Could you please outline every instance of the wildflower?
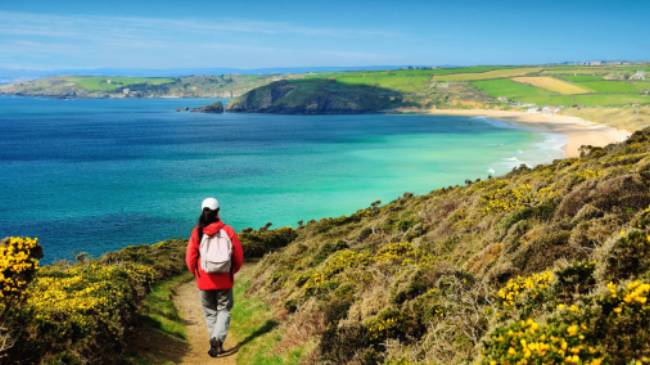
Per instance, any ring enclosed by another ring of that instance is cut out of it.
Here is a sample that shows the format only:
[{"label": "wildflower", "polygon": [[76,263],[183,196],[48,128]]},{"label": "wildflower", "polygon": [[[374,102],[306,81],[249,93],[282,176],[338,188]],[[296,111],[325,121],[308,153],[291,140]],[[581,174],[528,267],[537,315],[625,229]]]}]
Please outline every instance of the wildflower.
[{"label": "wildflower", "polygon": [[573,355],[565,358],[565,362],[570,363],[576,364],[580,363],[580,357],[577,355]]},{"label": "wildflower", "polygon": [[570,336],[575,336],[577,335],[579,330],[577,325],[573,324],[574,325],[570,325],[567,329],[567,334]]}]

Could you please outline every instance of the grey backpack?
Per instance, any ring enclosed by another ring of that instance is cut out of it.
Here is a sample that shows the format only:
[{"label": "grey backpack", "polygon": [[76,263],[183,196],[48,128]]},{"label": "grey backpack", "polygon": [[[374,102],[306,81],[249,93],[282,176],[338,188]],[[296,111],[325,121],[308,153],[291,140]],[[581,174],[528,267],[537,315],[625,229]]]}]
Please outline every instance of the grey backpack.
[{"label": "grey backpack", "polygon": [[222,229],[213,236],[211,236],[204,233],[200,243],[200,260],[201,268],[207,273],[229,273],[231,268],[232,254],[232,244],[230,239],[225,231]]}]

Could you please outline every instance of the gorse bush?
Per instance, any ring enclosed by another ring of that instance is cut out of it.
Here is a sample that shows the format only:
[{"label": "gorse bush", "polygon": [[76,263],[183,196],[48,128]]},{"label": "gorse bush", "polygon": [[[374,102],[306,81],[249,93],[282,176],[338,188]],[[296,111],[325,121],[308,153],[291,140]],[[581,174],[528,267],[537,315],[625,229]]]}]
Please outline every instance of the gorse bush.
[{"label": "gorse bush", "polygon": [[[126,337],[138,321],[139,304],[155,282],[185,271],[184,258],[186,242],[182,240],[165,241],[150,245],[130,246],[93,260],[84,255],[75,263],[65,262],[38,268],[38,260],[42,255],[42,250],[36,239],[16,237],[10,237],[0,242],[0,311],[2,318],[0,325],[0,340],[6,340],[7,348],[0,350],[6,363],[35,364],[111,364],[120,362],[120,356],[127,348]],[[270,230],[268,225],[258,230],[246,229],[241,236],[248,257],[254,257],[281,248],[294,239],[297,233],[291,228]]]},{"label": "gorse bush", "polygon": [[129,325],[134,321],[139,301],[146,293],[155,276],[153,269],[144,265],[129,263],[106,265],[93,262],[66,267],[49,266],[41,269],[28,291],[24,310],[31,315],[27,332],[22,339],[33,346],[24,349],[22,360],[29,359],[36,347],[45,353],[40,361],[49,362],[63,355],[70,360],[74,359],[80,363],[87,362],[100,363],[111,357],[123,347],[119,340],[124,338]]},{"label": "gorse bush", "polygon": [[271,230],[268,229],[270,225],[257,229],[247,228],[241,231],[239,235],[243,248],[245,257],[248,258],[259,258],[268,253],[283,247],[288,244],[296,238],[297,234],[295,230],[289,227],[282,227],[277,229]]},{"label": "gorse bush", "polygon": [[31,281],[38,268],[39,260],[42,256],[42,249],[35,238],[23,237],[9,237],[0,241],[0,360],[7,359],[9,351],[13,350],[17,340],[16,328],[21,325],[22,313],[20,309],[26,296],[25,289]]},{"label": "gorse bush", "polygon": [[598,294],[583,296],[574,305],[558,304],[547,320],[539,321],[530,318],[505,324],[497,327],[486,341],[484,364],[533,364],[544,363],[567,364],[643,364],[650,363],[650,332],[650,306],[647,301],[650,290],[650,284],[636,280],[618,285],[609,283],[606,290]]},{"label": "gorse bush", "polygon": [[[296,236],[287,246],[263,257],[251,289],[287,310],[286,337],[317,342],[309,361],[329,364],[362,363],[415,364],[644,364],[650,359],[650,328],[646,290],[650,277],[650,129],[633,134],[626,142],[601,148],[585,148],[580,158],[566,159],[533,168],[520,167],[505,176],[437,190],[422,196],[406,195],[384,206],[377,204],[344,217],[309,222],[298,229]],[[310,325],[299,326],[308,317]]]},{"label": "gorse bush", "polygon": [[[12,237],[4,240],[0,250],[0,262],[3,266],[3,305],[10,309],[3,311],[3,323],[14,344],[5,354],[4,362],[20,364],[101,364],[120,363],[120,356],[126,348],[125,338],[130,329],[136,324],[138,305],[153,283],[168,276],[180,273],[183,269],[184,240],[167,241],[152,245],[128,247],[95,260],[86,259],[78,263],[63,263],[39,267],[37,258],[42,255],[36,239]],[[21,300],[8,303],[5,299],[19,296]]]},{"label": "gorse bush", "polygon": [[22,296],[25,288],[31,280],[38,267],[40,259],[42,255],[42,249],[35,238],[23,237],[9,237],[0,241],[0,312],[4,310],[11,301]]}]

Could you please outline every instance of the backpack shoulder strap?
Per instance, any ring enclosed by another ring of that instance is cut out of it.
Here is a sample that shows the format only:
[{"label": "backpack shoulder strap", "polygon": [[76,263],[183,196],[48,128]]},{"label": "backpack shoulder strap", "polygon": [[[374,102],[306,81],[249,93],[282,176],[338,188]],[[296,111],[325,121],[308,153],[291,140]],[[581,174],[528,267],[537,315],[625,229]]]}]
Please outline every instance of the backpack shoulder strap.
[{"label": "backpack shoulder strap", "polygon": [[218,235],[223,238],[226,238],[230,243],[231,241],[231,240],[229,236],[227,231],[223,228],[219,230]]}]

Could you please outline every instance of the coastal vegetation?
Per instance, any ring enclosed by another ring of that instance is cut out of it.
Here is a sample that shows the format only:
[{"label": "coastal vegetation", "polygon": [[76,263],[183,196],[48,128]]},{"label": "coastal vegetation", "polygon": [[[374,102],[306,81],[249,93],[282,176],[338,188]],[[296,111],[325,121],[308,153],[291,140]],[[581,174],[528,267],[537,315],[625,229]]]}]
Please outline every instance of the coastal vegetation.
[{"label": "coastal vegetation", "polygon": [[[131,355],[134,331],[143,325],[182,340],[185,336],[184,324],[170,300],[171,289],[191,278],[185,273],[184,258],[186,242],[178,239],[165,241],[150,245],[131,246],[95,259],[81,253],[75,262],[62,261],[51,265],[39,266],[39,260],[43,255],[43,250],[37,239],[24,237],[10,237],[0,241],[0,332],[0,359],[4,364],[118,364],[123,356]],[[247,229],[242,236],[242,243],[246,249],[259,255],[277,249],[291,241],[295,236],[289,227],[271,231],[268,226],[259,230]]]},{"label": "coastal vegetation", "polygon": [[283,339],[317,341],[313,352],[302,356],[310,363],[456,364],[461,363],[506,364],[560,363],[573,364],[642,364],[650,362],[650,302],[650,128],[622,143],[602,148],[584,148],[582,157],[557,161],[531,169],[523,166],[502,177],[436,190],[422,197],[408,194],[384,206],[374,204],[351,215],[311,222],[298,229],[296,238],[287,247],[265,256],[257,268],[248,293],[263,296],[287,317],[279,326],[284,330]]}]

